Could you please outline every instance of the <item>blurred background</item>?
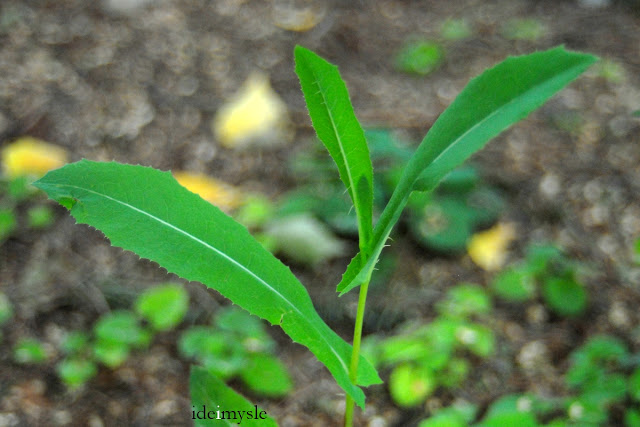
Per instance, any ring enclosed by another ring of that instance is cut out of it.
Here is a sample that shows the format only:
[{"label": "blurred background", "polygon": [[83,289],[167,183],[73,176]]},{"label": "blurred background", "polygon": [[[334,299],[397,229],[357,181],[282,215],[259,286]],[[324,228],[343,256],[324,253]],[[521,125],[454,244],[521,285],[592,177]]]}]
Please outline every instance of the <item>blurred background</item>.
[{"label": "blurred background", "polygon": [[[535,113],[500,136],[448,178],[435,194],[413,199],[374,278],[366,322],[367,352],[380,369],[386,384],[368,389],[368,409],[357,417],[361,426],[410,426],[449,412],[463,426],[480,421],[498,406],[529,415],[538,425],[640,425],[640,314],[640,10],[636,0],[355,1],[57,0],[3,0],[0,4],[0,148],[2,152],[0,220],[0,426],[53,425],[192,425],[188,381],[189,362],[207,365],[285,426],[340,425],[343,396],[327,371],[306,350],[289,342],[280,331],[227,311],[228,301],[197,283],[185,283],[149,262],[114,247],[96,230],[76,225],[66,211],[29,186],[30,181],[51,169],[82,158],[147,165],[172,172],[181,183],[241,221],[303,281],[325,321],[350,342],[356,299],[355,292],[338,299],[334,289],[357,246],[353,216],[334,169],[313,132],[294,69],[292,48],[299,43],[339,66],[375,160],[377,210],[383,208],[400,169],[437,117],[473,77],[505,58],[557,46],[598,55],[601,61]],[[263,373],[272,369],[274,388],[264,387]],[[596,384],[609,384],[604,395],[588,388]],[[429,357],[440,344],[444,360]],[[203,345],[203,334],[219,338]],[[219,342],[238,342],[239,346],[224,347]]]}]

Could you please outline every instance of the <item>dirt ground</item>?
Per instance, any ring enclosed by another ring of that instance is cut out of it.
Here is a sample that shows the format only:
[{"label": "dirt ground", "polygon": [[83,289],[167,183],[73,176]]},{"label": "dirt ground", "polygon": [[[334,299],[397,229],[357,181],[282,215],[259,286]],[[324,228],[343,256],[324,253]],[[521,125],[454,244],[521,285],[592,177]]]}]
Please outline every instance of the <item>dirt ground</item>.
[{"label": "dirt ground", "polygon": [[[507,194],[507,207],[500,220],[515,223],[519,235],[511,247],[511,259],[520,259],[529,241],[553,241],[592,270],[585,281],[591,299],[587,314],[572,320],[554,316],[536,301],[524,307],[498,303],[492,325],[498,336],[498,353],[488,361],[478,361],[468,386],[456,391],[437,394],[427,402],[427,408],[462,398],[484,408],[503,393],[521,391],[561,396],[568,354],[590,336],[604,332],[623,338],[633,351],[640,351],[640,268],[633,264],[631,247],[640,236],[640,121],[630,114],[640,108],[640,14],[631,2],[611,2],[601,7],[587,7],[588,2],[515,0],[394,1],[390,0],[314,2],[319,23],[306,32],[284,30],[276,14],[305,2],[222,0],[156,0],[126,11],[115,3],[144,3],[139,1],[3,0],[0,4],[0,145],[26,134],[66,147],[72,159],[115,160],[161,168],[204,172],[238,186],[275,197],[294,185],[283,165],[289,154],[309,148],[313,135],[293,67],[293,47],[301,43],[338,65],[347,83],[357,115],[364,124],[389,127],[410,141],[420,141],[429,127],[471,77],[508,56],[561,45],[597,55],[619,66],[619,76],[607,80],[595,67],[526,120],[500,136],[473,158],[487,181]],[[88,329],[102,312],[129,305],[138,291],[159,282],[178,279],[134,255],[111,247],[99,232],[76,224],[63,209],[56,208],[56,225],[42,232],[20,230],[0,246],[0,288],[15,305],[16,315],[4,329],[0,357],[0,426],[72,425],[107,426],[191,425],[187,363],[178,357],[175,332],[159,335],[147,352],[137,353],[115,371],[104,369],[84,389],[70,393],[55,375],[56,345],[66,330]],[[449,286],[465,281],[486,285],[492,276],[474,265],[468,257],[442,257],[423,250],[400,228],[393,243],[399,263],[386,288],[373,292],[366,332],[388,335],[405,319],[433,319],[433,304]],[[239,151],[222,147],[209,128],[214,114],[254,70],[264,71],[286,104],[296,125],[294,142],[287,146]],[[327,371],[305,349],[290,343],[280,331],[272,328],[279,345],[279,355],[293,373],[297,389],[283,400],[255,399],[283,426],[338,426],[343,396]],[[394,70],[393,57],[405,40],[416,36],[440,40],[440,26],[448,18],[467,19],[474,33],[469,39],[443,42],[447,53],[443,66],[427,77],[413,77]],[[337,299],[333,289],[349,259],[348,255],[313,269],[294,267],[325,320],[349,341],[356,293]],[[368,409],[357,417],[361,426],[410,426],[426,416],[426,408],[404,411],[394,405],[383,385],[367,389]],[[42,338],[52,352],[49,364],[23,367],[12,360],[11,346],[21,335]],[[189,323],[203,322],[225,300],[197,283],[187,283],[192,301]],[[501,29],[510,18],[536,18],[546,29],[535,41],[507,39]],[[529,370],[519,364],[518,357],[534,343],[541,361]],[[578,128],[564,129],[555,119],[571,114],[582,117]]]}]

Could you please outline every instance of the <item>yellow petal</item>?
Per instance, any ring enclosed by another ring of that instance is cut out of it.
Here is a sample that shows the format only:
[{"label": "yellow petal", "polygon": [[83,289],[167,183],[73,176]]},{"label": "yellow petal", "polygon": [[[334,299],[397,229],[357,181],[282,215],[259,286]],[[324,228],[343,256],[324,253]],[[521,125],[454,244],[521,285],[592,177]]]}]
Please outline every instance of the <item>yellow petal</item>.
[{"label": "yellow petal", "polygon": [[208,176],[204,174],[194,173],[183,171],[177,171],[172,173],[180,184],[192,192],[198,194],[204,199],[220,208],[222,210],[227,212],[239,206],[243,203],[245,197],[240,191],[225,183]]},{"label": "yellow petal", "polygon": [[62,148],[31,137],[22,137],[4,148],[2,151],[2,159],[4,173],[10,178],[27,175],[37,176],[41,176],[50,170],[58,168],[67,163],[67,152]]},{"label": "yellow petal", "polygon": [[212,123],[213,132],[222,145],[229,148],[238,147],[254,144],[261,145],[272,145],[290,140],[292,136],[286,105],[271,88],[268,77],[264,74],[252,73],[240,89],[229,102],[220,108]]},{"label": "yellow petal", "polygon": [[467,248],[468,254],[475,263],[482,268],[488,271],[494,271],[500,269],[506,260],[508,244],[516,237],[515,228],[512,224],[503,224],[499,223],[491,229],[474,234],[469,241]]}]

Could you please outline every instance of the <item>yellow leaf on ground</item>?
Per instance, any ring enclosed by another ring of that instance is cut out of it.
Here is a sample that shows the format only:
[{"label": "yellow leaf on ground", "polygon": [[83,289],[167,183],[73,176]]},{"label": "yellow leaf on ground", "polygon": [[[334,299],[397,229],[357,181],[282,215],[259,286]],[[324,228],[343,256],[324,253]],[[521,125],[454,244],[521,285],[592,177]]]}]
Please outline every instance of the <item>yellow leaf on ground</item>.
[{"label": "yellow leaf on ground", "polygon": [[2,149],[2,164],[4,173],[7,177],[12,178],[28,175],[40,177],[50,170],[61,167],[68,162],[67,151],[62,148],[32,137],[22,137]]},{"label": "yellow leaf on ground", "polygon": [[503,224],[499,223],[491,229],[474,234],[471,238],[467,246],[468,254],[475,263],[482,268],[488,271],[494,271],[500,269],[503,265],[507,256],[507,249],[509,244],[516,236],[515,227],[511,224]]},{"label": "yellow leaf on ground", "polygon": [[204,199],[226,212],[228,212],[241,205],[244,201],[245,197],[241,192],[230,185],[208,176],[204,174],[181,171],[172,172],[176,180],[183,186],[192,192],[198,194]]},{"label": "yellow leaf on ground", "polygon": [[212,130],[222,145],[228,148],[241,147],[252,145],[274,145],[290,141],[293,135],[285,104],[273,90],[266,75],[253,72],[245,82],[242,87],[229,102],[221,107],[214,118],[212,124]]},{"label": "yellow leaf on ground", "polygon": [[326,10],[326,6],[323,2],[317,1],[313,4],[306,4],[302,7],[293,7],[289,4],[275,4],[272,15],[274,23],[277,27],[290,31],[303,32],[309,31],[317,25],[324,18]]}]

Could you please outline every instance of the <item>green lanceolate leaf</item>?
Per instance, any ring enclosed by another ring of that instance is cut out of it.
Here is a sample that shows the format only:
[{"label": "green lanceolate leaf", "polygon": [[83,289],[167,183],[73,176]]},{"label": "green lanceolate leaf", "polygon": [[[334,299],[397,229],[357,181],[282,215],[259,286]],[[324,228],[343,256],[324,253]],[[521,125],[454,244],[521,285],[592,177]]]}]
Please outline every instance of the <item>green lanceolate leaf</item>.
[{"label": "green lanceolate leaf", "polygon": [[314,128],[319,138],[326,147],[338,167],[341,179],[345,185],[353,202],[358,220],[361,247],[361,251],[366,249],[371,237],[372,231],[373,178],[372,165],[364,133],[354,113],[347,89],[336,67],[309,50],[300,46],[295,47],[295,70],[299,78],[304,96]]},{"label": "green lanceolate leaf", "polygon": [[[280,326],[294,341],[307,346],[330,371],[338,383],[360,406],[364,405],[364,392],[349,380],[349,364],[352,348],[325,324],[315,310],[307,291],[292,272],[258,243],[245,228],[214,206],[179,185],[169,173],[146,167],[119,164],[114,162],[102,163],[84,160],[50,172],[34,184],[46,192],[54,201],[72,201],[70,212],[78,222],[88,224],[102,231],[113,244],[156,262],[168,270],[188,280],[200,282],[214,289],[251,313]],[[362,359],[357,384],[366,386],[380,381],[374,369]]]},{"label": "green lanceolate leaf", "polygon": [[244,426],[277,427],[277,423],[261,408],[251,403],[231,389],[221,380],[202,367],[192,366],[189,383],[192,406],[192,417],[195,426],[219,426],[223,425],[230,426],[240,425]]},{"label": "green lanceolate leaf", "polygon": [[343,294],[369,278],[375,266],[376,259],[380,254],[412,191],[431,191],[445,175],[485,145],[489,140],[539,107],[554,94],[576,78],[598,59],[594,56],[566,51],[562,46],[554,49],[518,57],[511,57],[473,79],[453,102],[441,115],[429,131],[406,166],[400,181],[374,229],[373,238],[365,260],[360,253],[352,260],[337,290]]}]

